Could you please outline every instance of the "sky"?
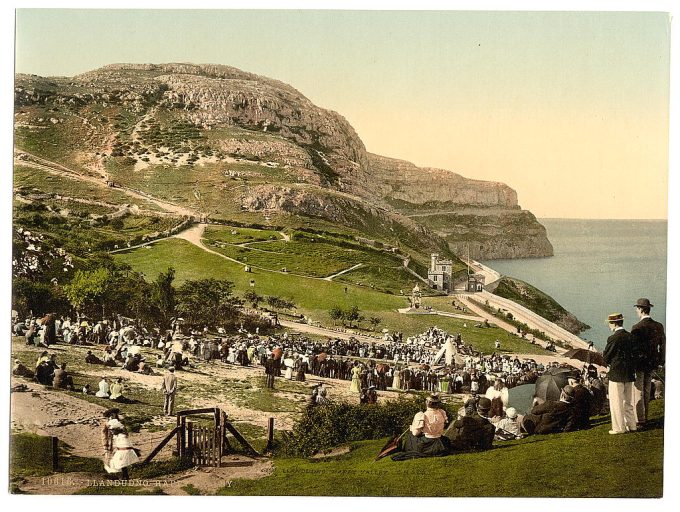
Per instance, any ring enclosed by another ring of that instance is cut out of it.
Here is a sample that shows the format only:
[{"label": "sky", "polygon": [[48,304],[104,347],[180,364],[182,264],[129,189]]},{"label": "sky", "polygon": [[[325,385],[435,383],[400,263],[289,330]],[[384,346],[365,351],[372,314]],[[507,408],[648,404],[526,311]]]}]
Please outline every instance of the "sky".
[{"label": "sky", "polygon": [[337,111],[351,123],[370,152],[411,161],[417,165],[449,169],[470,178],[505,182],[517,191],[520,205],[542,218],[667,218],[669,65],[669,15],[659,12],[367,11],[226,10],[222,11],[156,10],[19,10],[16,15],[16,72],[52,76],[70,76],[114,62],[184,62],[225,64],[287,82],[321,107]]}]

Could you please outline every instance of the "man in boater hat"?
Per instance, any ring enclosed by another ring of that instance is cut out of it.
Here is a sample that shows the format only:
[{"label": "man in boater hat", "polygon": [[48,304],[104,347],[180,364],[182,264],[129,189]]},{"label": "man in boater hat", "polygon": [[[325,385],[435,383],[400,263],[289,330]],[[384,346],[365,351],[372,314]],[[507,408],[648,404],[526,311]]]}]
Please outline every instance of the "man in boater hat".
[{"label": "man in boater hat", "polygon": [[608,316],[608,326],[613,333],[608,339],[603,354],[605,361],[609,368],[608,375],[609,385],[608,389],[612,427],[608,434],[619,434],[637,431],[637,417],[633,402],[633,391],[635,379],[635,364],[633,358],[633,348],[634,340],[632,335],[623,328],[623,314],[615,313]]},{"label": "man in boater hat", "polygon": [[665,334],[663,325],[650,317],[650,311],[653,306],[647,298],[640,298],[635,305],[636,311],[640,321],[632,327],[631,332],[634,338],[634,349],[636,377],[633,393],[633,402],[636,408],[638,428],[644,428],[647,420],[651,389],[652,372],[665,363]]}]

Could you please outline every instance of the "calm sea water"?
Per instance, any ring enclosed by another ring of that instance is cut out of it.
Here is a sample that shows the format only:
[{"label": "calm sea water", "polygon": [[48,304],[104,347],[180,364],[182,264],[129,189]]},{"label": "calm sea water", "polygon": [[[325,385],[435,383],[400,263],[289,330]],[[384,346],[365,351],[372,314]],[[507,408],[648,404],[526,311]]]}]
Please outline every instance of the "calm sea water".
[{"label": "calm sea water", "polygon": [[654,306],[651,316],[665,324],[667,231],[667,221],[630,220],[539,219],[548,231],[548,237],[554,246],[554,256],[550,258],[486,261],[487,265],[503,274],[525,280],[548,294],[592,328],[581,333],[581,337],[593,341],[596,347],[602,350],[609,334],[605,319],[609,313],[620,312],[625,316],[624,326],[628,329],[638,320],[633,305],[639,297],[648,297]]}]

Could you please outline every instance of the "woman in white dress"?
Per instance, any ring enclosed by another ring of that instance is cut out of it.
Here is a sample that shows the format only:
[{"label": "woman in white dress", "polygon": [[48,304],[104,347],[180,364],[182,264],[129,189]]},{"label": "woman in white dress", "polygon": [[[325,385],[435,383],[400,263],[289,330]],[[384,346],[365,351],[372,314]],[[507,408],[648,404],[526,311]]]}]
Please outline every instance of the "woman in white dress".
[{"label": "woman in white dress", "polygon": [[294,359],[288,358],[284,360],[284,364],[286,365],[286,369],[284,374],[284,378],[287,380],[292,380],[293,374]]},{"label": "woman in white dress", "polygon": [[106,458],[104,466],[107,473],[121,473],[122,479],[129,480],[128,467],[139,461],[138,450],[133,447],[128,438],[127,430],[117,417],[118,409],[112,409],[106,412],[110,415],[104,430],[106,438],[105,441],[105,454]]}]

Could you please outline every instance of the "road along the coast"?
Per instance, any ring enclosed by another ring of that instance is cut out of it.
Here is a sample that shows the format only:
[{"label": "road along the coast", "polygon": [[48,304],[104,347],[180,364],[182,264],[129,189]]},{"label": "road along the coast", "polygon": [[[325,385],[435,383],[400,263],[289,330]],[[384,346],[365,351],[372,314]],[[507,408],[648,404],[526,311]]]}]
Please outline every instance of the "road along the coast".
[{"label": "road along the coast", "polygon": [[[541,331],[551,338],[568,344],[575,348],[588,348],[588,343],[584,340],[526,308],[508,299],[502,298],[485,290],[471,294],[457,294],[456,299],[464,303],[471,310],[509,332],[517,333],[516,327],[487,312],[469,299],[484,303],[488,300],[489,306],[510,312],[517,321],[524,323],[533,329]],[[560,352],[567,350],[557,347]]]}]

